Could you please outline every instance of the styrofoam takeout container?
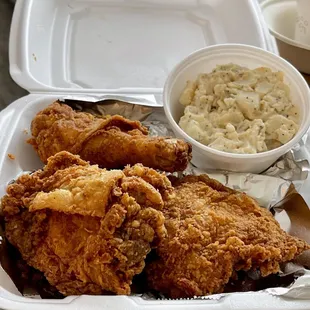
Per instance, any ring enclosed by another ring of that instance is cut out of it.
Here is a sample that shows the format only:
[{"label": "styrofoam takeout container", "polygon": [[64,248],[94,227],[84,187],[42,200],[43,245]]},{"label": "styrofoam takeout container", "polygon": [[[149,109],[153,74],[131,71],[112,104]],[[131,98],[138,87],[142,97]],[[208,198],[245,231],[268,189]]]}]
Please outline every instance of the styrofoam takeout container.
[{"label": "styrofoam takeout container", "polygon": [[307,0],[296,0],[297,4],[297,17],[295,27],[295,39],[298,43],[299,42],[303,43],[307,45],[310,45],[310,2]]},{"label": "styrofoam takeout container", "polygon": [[[40,168],[42,164],[31,146],[24,142],[29,136],[30,122],[37,112],[59,98],[77,96],[84,98],[99,99],[108,94],[129,96],[140,99],[150,105],[161,106],[162,88],[167,75],[176,63],[195,50],[209,45],[228,42],[249,44],[274,51],[274,47],[265,29],[257,3],[250,0],[210,0],[198,1],[184,0],[174,1],[152,0],[17,0],[12,23],[10,39],[10,72],[15,81],[31,93],[27,96],[19,99],[0,113],[0,197],[4,194],[7,183],[23,171],[29,171]],[[241,310],[254,309],[310,309],[310,301],[300,300],[289,300],[274,296],[266,292],[232,293],[223,298],[212,296],[210,300],[149,300],[136,296],[73,296],[60,300],[45,300],[22,297],[5,271],[0,267],[0,308],[16,310],[109,309],[121,310],[142,309],[154,310],[163,309],[236,309]],[[11,161],[8,157],[8,153],[15,155],[16,159]]]},{"label": "styrofoam takeout container", "polygon": [[271,33],[276,38],[276,42],[280,55],[291,63],[299,70],[310,75],[310,45],[300,42],[295,39],[295,30],[297,15],[297,5],[296,0],[268,0],[261,3],[264,17]]},{"label": "styrofoam takeout container", "polygon": [[[307,131],[310,125],[310,93],[308,85],[302,76],[293,66],[283,59],[276,55],[267,51],[251,46],[231,44],[206,47],[193,53],[180,62],[172,71],[165,84],[163,98],[165,113],[174,132],[177,136],[184,139],[193,145],[193,162],[198,168],[205,169],[209,168],[241,172],[246,172],[259,173],[265,170],[281,156],[291,149],[303,136]],[[195,80],[200,73],[210,73],[217,65],[233,63],[253,69],[258,67],[265,66],[270,68],[274,71],[282,71],[285,76],[285,82],[290,86],[292,103],[300,108],[300,126],[298,131],[294,137],[287,143],[276,149],[265,152],[254,154],[235,154],[216,150],[204,145],[192,138],[181,129],[178,124],[180,118],[184,113],[184,107],[179,102],[180,96],[185,87],[188,80]]]}]

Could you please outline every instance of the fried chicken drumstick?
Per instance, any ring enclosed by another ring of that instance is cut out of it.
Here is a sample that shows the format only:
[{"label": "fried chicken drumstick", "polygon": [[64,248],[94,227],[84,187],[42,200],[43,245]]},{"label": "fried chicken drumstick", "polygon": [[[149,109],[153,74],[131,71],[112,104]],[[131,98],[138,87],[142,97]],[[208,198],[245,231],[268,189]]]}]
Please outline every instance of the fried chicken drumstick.
[{"label": "fried chicken drumstick", "polygon": [[82,112],[76,112],[69,106],[55,102],[44,110],[38,113],[33,120],[31,126],[33,138],[28,141],[33,145],[42,161],[46,163],[49,157],[61,151],[66,151],[80,155],[82,159],[89,161],[92,164],[97,164],[102,167],[112,169],[122,168],[128,164],[132,165],[140,163],[151,168],[157,169],[169,172],[180,171],[184,170],[191,159],[191,145],[183,141],[174,138],[154,137],[150,137],[146,128],[137,121],[131,121],[120,116],[96,117],[90,114]]},{"label": "fried chicken drumstick", "polygon": [[163,211],[168,235],[160,243],[157,249],[157,258],[146,267],[148,282],[150,287],[163,293],[168,297],[177,298],[190,297],[222,292],[225,286],[236,271],[242,270],[247,271],[251,269],[260,270],[262,277],[279,271],[279,264],[292,260],[299,254],[310,247],[303,241],[289,235],[284,232],[268,210],[260,207],[253,199],[246,195],[227,188],[216,181],[204,176],[188,176],[173,183],[175,195],[167,199]]},{"label": "fried chicken drumstick", "polygon": [[96,294],[111,292],[118,294],[130,294],[130,287],[133,277],[144,269],[146,256],[154,245],[166,234],[162,212],[163,202],[171,193],[170,181],[164,175],[138,164],[123,171],[115,170],[108,171],[89,164],[78,157],[66,152],[62,152],[48,159],[46,167],[30,175],[23,175],[13,184],[8,186],[6,195],[2,200],[2,211],[5,217],[5,233],[7,238],[20,252],[24,260],[31,266],[43,272],[49,282],[65,295]]}]

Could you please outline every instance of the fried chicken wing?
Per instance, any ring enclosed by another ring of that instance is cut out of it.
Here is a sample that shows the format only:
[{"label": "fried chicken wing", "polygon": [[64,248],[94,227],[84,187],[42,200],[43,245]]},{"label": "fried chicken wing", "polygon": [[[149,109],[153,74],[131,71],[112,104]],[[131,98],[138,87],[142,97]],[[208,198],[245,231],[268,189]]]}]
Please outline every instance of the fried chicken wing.
[{"label": "fried chicken wing", "polygon": [[163,293],[172,298],[190,297],[222,292],[226,284],[236,271],[242,270],[259,269],[263,277],[278,272],[280,264],[294,259],[297,255],[310,247],[305,242],[285,233],[268,210],[262,208],[250,197],[242,193],[232,190],[205,176],[188,176],[174,182],[175,195],[167,199],[163,210],[167,232],[167,237],[162,240],[157,249],[157,258],[146,266],[146,271],[150,287]]},{"label": "fried chicken wing", "polygon": [[184,170],[191,159],[191,145],[183,141],[174,138],[154,137],[150,137],[146,128],[139,121],[131,121],[120,116],[96,117],[90,114],[82,112],[75,112],[69,106],[55,102],[44,110],[38,113],[32,122],[31,127],[33,138],[29,140],[38,153],[42,161],[46,163],[49,157],[61,151],[66,151],[80,155],[82,159],[89,161],[92,164],[97,164],[104,168],[122,168],[128,164],[133,165],[137,163],[141,163],[146,166],[165,171],[171,172]]},{"label": "fried chicken wing", "polygon": [[173,194],[170,181],[162,174],[138,164],[133,167],[127,167],[125,171],[117,170],[108,171],[89,164],[78,157],[66,152],[62,152],[48,159],[46,167],[30,175],[23,175],[13,184],[8,186],[6,195],[2,200],[2,211],[5,217],[5,233],[7,238],[20,252],[24,260],[30,265],[43,272],[50,284],[54,286],[64,295],[99,294],[106,292],[113,292],[117,294],[130,294],[130,287],[133,277],[144,269],[146,256],[154,245],[165,236],[164,218],[161,210],[164,204],[162,196],[166,198]]}]

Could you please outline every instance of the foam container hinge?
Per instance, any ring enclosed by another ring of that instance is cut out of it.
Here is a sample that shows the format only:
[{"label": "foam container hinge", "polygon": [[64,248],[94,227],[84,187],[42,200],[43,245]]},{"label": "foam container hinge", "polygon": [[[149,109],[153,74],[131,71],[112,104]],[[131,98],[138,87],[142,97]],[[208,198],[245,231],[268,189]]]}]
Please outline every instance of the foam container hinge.
[{"label": "foam container hinge", "polygon": [[[207,45],[222,43],[240,43],[253,45],[276,52],[276,48],[263,21],[258,3],[254,0],[170,0],[99,0],[95,1],[83,0],[17,0],[11,28],[10,43],[10,72],[15,82],[30,92],[28,96],[18,99],[0,113],[0,197],[4,194],[7,183],[23,171],[30,171],[43,167],[31,146],[24,142],[30,135],[30,123],[35,114],[58,98],[80,95],[82,99],[88,96],[101,98],[108,95],[120,95],[147,101],[151,106],[162,105],[161,100],[162,87],[168,74],[175,64],[190,53]],[[161,309],[280,309],[310,309],[310,301],[283,298],[264,292],[235,293],[203,299],[181,300],[159,300],[147,299],[137,296],[71,296],[61,300],[51,300],[33,299],[22,296],[4,270],[0,266],[0,308],[9,310],[82,309],[90,310],[101,309],[146,309],[150,310]],[[14,154],[15,160],[8,159],[8,153]]]}]

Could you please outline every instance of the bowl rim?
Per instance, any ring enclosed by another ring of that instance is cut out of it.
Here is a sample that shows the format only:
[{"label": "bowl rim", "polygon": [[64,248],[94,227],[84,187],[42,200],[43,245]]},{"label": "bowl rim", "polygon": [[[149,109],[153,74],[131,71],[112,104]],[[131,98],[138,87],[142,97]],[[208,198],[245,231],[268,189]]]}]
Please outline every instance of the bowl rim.
[{"label": "bowl rim", "polygon": [[[265,21],[269,29],[269,31],[273,36],[282,41],[288,44],[302,49],[307,50],[310,52],[310,45],[296,41],[278,32]],[[281,2],[278,0],[266,0],[261,3],[261,7],[263,15],[264,15],[264,9],[268,7],[271,4]],[[291,2],[291,0],[287,0],[287,2]],[[280,0],[282,1],[284,0]]]},{"label": "bowl rim", "polygon": [[200,49],[190,54],[177,64],[174,67],[166,80],[163,91],[163,105],[165,114],[172,128],[177,131],[179,135],[189,142],[195,147],[205,152],[211,153],[215,155],[227,158],[242,159],[262,159],[264,158],[269,159],[277,156],[279,157],[295,146],[301,139],[308,130],[310,126],[310,117],[301,130],[299,129],[294,137],[288,142],[277,148],[263,152],[251,154],[243,154],[226,152],[214,149],[199,142],[187,134],[177,123],[172,116],[170,108],[169,99],[170,87],[174,80],[173,77],[185,63],[190,62],[192,58],[196,57],[201,54],[219,49],[231,48],[240,49],[240,50],[245,49],[263,53],[272,57],[282,62],[282,64],[289,68],[299,77],[300,83],[304,89],[307,89],[307,101],[310,106],[310,89],[307,83],[299,71],[291,64],[283,58],[275,54],[257,47],[244,44],[226,43],[224,44],[211,45]]}]

